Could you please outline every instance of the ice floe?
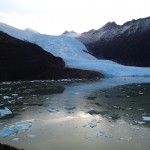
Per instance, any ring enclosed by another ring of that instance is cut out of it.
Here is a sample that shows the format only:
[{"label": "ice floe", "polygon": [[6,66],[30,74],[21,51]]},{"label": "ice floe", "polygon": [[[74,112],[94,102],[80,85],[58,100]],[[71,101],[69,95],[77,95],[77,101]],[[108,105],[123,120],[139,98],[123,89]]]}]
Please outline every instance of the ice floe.
[{"label": "ice floe", "polygon": [[30,123],[26,123],[24,124],[23,122],[23,124],[19,122],[18,121],[15,125],[15,129],[16,128],[20,130],[23,129],[24,130],[28,130],[31,126],[32,128],[32,124]]},{"label": "ice floe", "polygon": [[11,140],[13,141],[17,141],[15,142],[19,141],[19,138],[15,138],[13,139]]},{"label": "ice floe", "polygon": [[13,127],[9,127],[5,126],[1,132],[0,130],[0,136],[5,137],[10,136],[10,135],[18,133],[19,131],[17,128]]},{"label": "ice floe", "polygon": [[150,117],[144,116],[142,117],[143,121],[150,121]]},{"label": "ice floe", "polygon": [[95,119],[93,119],[89,124],[91,128],[93,128],[97,126],[97,120]]},{"label": "ice floe", "polygon": [[0,109],[0,116],[6,116],[4,115],[12,114],[12,113],[6,106],[4,109]]},{"label": "ice floe", "polygon": [[32,127],[32,124],[30,123],[22,123],[18,122],[14,125],[10,126],[11,127],[5,126],[0,132],[0,136],[5,137],[15,134],[16,134],[21,130],[25,130],[25,131]]},{"label": "ice floe", "polygon": [[103,130],[98,130],[97,133],[98,136],[102,136],[106,138],[112,138],[114,136],[111,134],[107,133]]},{"label": "ice floe", "polygon": [[37,136],[33,134],[29,134],[25,137],[30,138],[35,138]]},{"label": "ice floe", "polygon": [[6,100],[12,98],[9,96],[3,96],[3,99]]},{"label": "ice floe", "polygon": [[59,110],[54,108],[51,108],[47,109],[47,110],[52,113],[56,113],[60,111]]}]

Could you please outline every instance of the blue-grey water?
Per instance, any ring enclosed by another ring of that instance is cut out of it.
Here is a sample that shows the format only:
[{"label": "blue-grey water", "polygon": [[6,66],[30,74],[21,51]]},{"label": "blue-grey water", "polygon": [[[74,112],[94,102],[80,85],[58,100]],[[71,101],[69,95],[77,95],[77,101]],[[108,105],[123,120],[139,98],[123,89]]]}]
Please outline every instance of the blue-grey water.
[{"label": "blue-grey water", "polygon": [[[19,148],[23,148],[26,150],[98,150],[142,150],[149,150],[150,132],[150,121],[145,121],[143,117],[150,117],[150,78],[131,78],[127,77],[125,78],[112,78],[95,81],[40,81],[8,83],[0,83],[0,109],[2,110],[7,107],[12,113],[7,115],[0,116],[0,142],[12,145]],[[2,133],[5,127],[12,130],[18,125],[25,125],[26,128],[17,128],[18,130],[12,134],[4,136]]]}]

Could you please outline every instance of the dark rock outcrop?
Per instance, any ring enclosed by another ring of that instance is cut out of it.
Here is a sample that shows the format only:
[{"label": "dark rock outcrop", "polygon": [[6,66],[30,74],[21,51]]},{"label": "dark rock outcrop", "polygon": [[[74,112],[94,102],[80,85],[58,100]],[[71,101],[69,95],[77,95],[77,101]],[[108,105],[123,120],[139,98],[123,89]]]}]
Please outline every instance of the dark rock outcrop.
[{"label": "dark rock outcrop", "polygon": [[53,56],[53,55],[48,52],[45,51],[40,47],[34,44],[24,41],[19,40],[8,35],[6,33],[0,32],[0,81],[6,81],[27,80],[42,80],[53,79],[74,78],[87,78],[85,79],[93,78],[91,79],[101,78],[102,76],[101,74],[96,72],[90,71],[86,71],[82,70],[65,68],[65,64],[62,58]]},{"label": "dark rock outcrop", "polygon": [[[0,142],[0,150],[20,150],[18,149],[13,147],[5,144],[1,144]],[[22,148],[21,150],[23,150]]]}]

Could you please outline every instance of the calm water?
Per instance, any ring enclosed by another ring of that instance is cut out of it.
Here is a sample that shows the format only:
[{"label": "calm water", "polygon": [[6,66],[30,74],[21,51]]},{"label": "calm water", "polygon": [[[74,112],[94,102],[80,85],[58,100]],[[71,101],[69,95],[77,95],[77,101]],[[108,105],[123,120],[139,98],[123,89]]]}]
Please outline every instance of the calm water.
[{"label": "calm water", "polygon": [[12,111],[12,114],[6,115],[0,118],[0,130],[2,131],[6,125],[11,129],[17,124],[25,125],[30,124],[29,129],[20,129],[18,133],[9,135],[5,137],[0,136],[0,142],[12,145],[27,150],[121,150],[149,150],[150,132],[150,121],[144,121],[142,117],[145,116],[150,117],[150,78],[112,78],[99,81],[80,82],[56,81],[35,82],[5,83],[0,83],[0,109],[4,109],[6,107]]}]

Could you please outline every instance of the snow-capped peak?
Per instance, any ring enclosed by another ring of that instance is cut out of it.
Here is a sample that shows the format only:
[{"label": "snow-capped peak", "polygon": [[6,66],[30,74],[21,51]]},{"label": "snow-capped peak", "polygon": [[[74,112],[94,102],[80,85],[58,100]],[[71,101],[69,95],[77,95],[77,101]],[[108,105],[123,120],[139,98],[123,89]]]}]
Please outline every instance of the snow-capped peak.
[{"label": "snow-capped peak", "polygon": [[110,22],[106,23],[101,29],[100,27],[100,30],[103,29],[103,31],[106,30],[116,29],[116,28],[121,27],[114,22]]},{"label": "snow-capped peak", "polygon": [[115,37],[122,34],[127,33],[125,34],[130,35],[136,32],[146,31],[150,29],[150,17],[146,17],[148,18],[145,18],[129,21],[125,23],[122,25],[118,25],[114,22],[109,22],[104,25],[104,26],[97,30],[91,30],[88,32],[86,32],[82,33],[80,37],[77,38],[84,43],[92,43],[96,42],[100,40],[111,40]]},{"label": "snow-capped peak", "polygon": [[77,37],[81,35],[76,32],[72,30],[73,31],[66,31],[63,33],[61,34],[63,35],[73,37]]}]

